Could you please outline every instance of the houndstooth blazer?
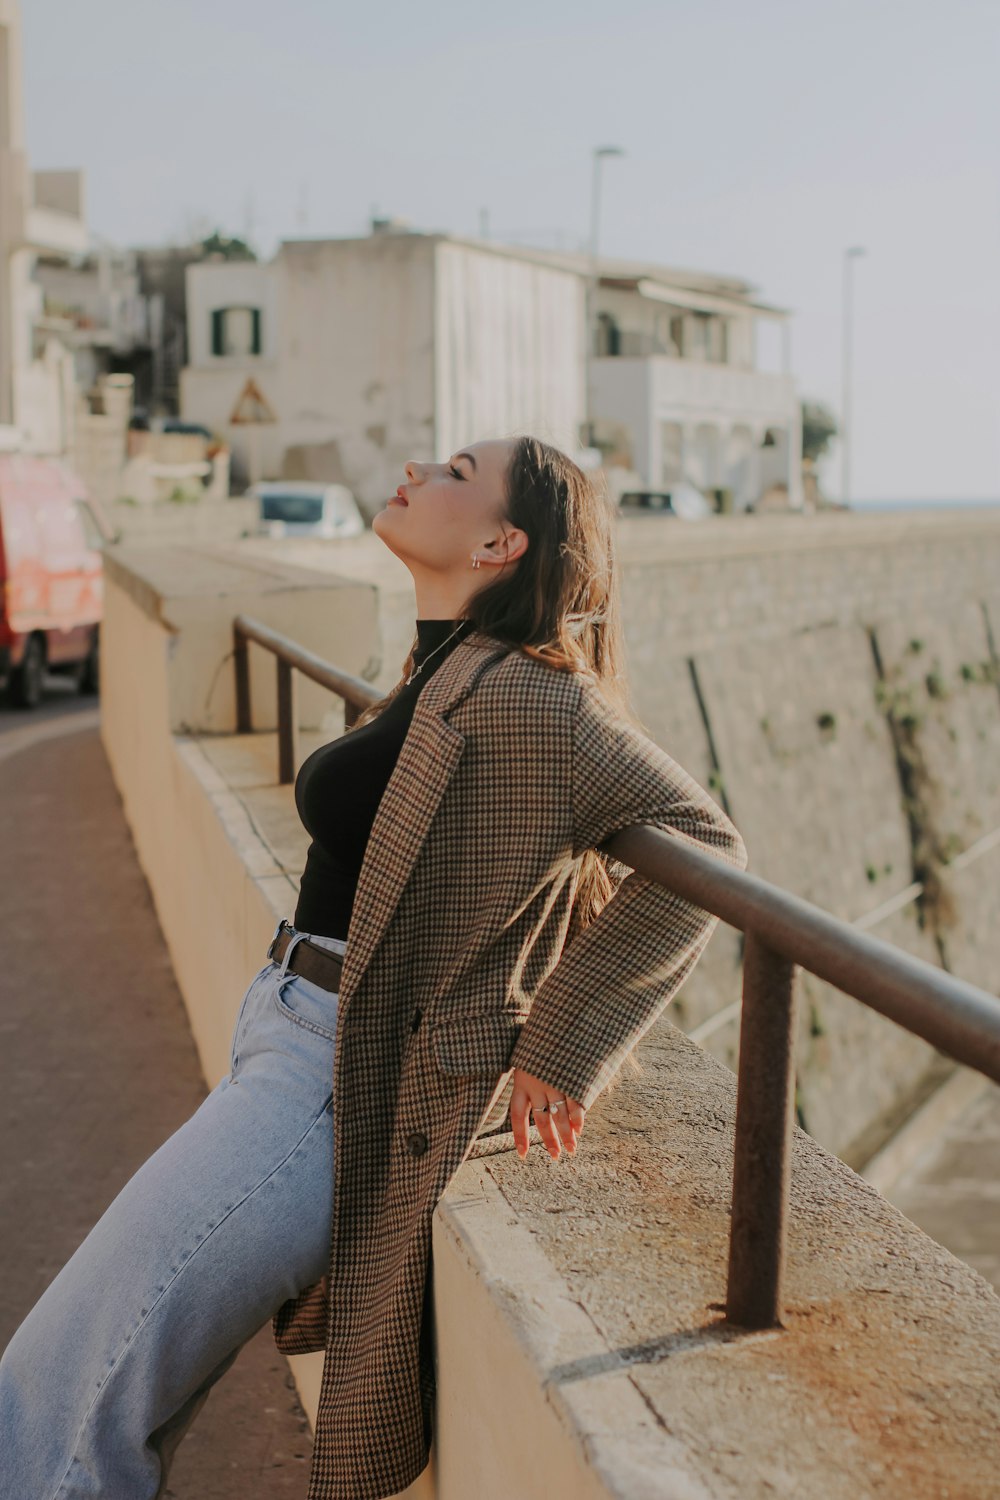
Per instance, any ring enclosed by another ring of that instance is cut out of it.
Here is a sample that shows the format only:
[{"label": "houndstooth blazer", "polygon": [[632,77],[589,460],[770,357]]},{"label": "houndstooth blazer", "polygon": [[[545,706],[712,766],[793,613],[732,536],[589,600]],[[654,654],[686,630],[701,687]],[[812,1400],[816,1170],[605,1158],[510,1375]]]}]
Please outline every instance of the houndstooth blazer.
[{"label": "houndstooth blazer", "polygon": [[379,1500],[403,1490],[425,1468],[432,1431],[435,1382],[429,1306],[431,1219],[435,1205],[463,1159],[514,1146],[508,1111],[514,1067],[523,1068],[589,1108],[696,964],[717,919],[619,864],[608,866],[617,889],[596,922],[581,931],[570,928],[581,855],[627,825],[650,823],[745,867],[746,849],[732,822],[692,777],[609,705],[588,675],[555,671],[475,630],[458,645],[424,687],[374,822],[353,907],[341,980],[333,1071],[335,1151],[332,1242],[327,1276],[281,1309],[273,1320],[276,1343],[288,1354],[326,1350],[308,1500]]}]

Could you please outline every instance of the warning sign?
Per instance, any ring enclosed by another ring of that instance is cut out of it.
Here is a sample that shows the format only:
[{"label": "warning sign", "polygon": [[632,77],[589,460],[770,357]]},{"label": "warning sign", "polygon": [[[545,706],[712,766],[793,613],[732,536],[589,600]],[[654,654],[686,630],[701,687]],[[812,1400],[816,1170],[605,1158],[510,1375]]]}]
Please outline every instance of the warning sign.
[{"label": "warning sign", "polygon": [[273,408],[258,386],[255,380],[251,376],[246,382],[237,400],[229,419],[230,425],[256,425],[273,423],[278,420]]}]

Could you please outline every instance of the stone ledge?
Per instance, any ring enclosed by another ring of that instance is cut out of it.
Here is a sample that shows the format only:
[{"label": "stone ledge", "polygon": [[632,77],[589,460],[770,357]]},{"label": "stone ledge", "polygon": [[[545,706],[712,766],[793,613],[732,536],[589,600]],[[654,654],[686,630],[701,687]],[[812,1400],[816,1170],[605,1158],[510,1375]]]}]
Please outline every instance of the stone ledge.
[{"label": "stone ledge", "polygon": [[698,559],[717,561],[760,554],[770,558],[781,553],[829,553],[831,549],[870,548],[901,544],[934,545],[943,539],[950,544],[972,541],[981,536],[1000,541],[1000,504],[979,509],[934,509],[894,514],[890,512],[752,515],[708,518],[696,523],[679,521],[662,516],[622,515],[617,532],[619,558],[625,565],[683,563]]},{"label": "stone ledge", "polygon": [[[735,1092],[735,1077],[664,1020],[641,1045],[642,1078],[623,1073],[592,1109],[576,1156],[553,1161],[534,1147],[524,1163],[512,1152],[464,1164],[435,1215],[436,1285],[447,1289],[448,1307],[437,1311],[442,1406],[437,1461],[444,1485],[472,1460],[462,1430],[472,1396],[491,1444],[508,1458],[503,1484],[484,1469],[470,1485],[478,1500],[546,1490],[524,1465],[539,1444],[552,1450],[556,1431],[571,1448],[552,1494],[571,1472],[590,1476],[582,1491],[642,1499],[710,1496],[728,1500],[822,1495],[827,1500],[883,1495],[918,1500],[995,1495],[1000,1300],[987,1282],[924,1234],[843,1163],[795,1127],[784,1328],[757,1335],[729,1329],[722,1320],[728,1248]],[[483,1360],[482,1302],[484,1290],[507,1334]],[[518,1392],[527,1384],[533,1400],[522,1414]]]},{"label": "stone ledge", "polygon": [[[342,669],[370,680],[379,674],[382,656],[378,593],[374,586],[327,571],[304,568],[274,557],[243,553],[231,546],[122,547],[105,555],[105,643],[113,652],[112,673],[135,648],[118,629],[116,614],[133,619],[133,634],[141,616],[143,628],[164,631],[156,653],[167,665],[166,709],[173,732],[227,733],[236,729],[236,703],[232,621],[240,613],[256,617],[325,660],[333,657]],[[274,728],[277,721],[275,656],[255,644],[248,651],[253,723],[256,729]],[[297,673],[295,678],[300,726],[319,727],[338,703],[328,690]]]},{"label": "stone ledge", "polygon": [[211,598],[248,591],[262,593],[335,586],[339,582],[348,582],[327,569],[311,568],[283,560],[280,555],[244,552],[236,543],[222,544],[201,543],[186,545],[178,543],[153,547],[126,543],[104,552],[104,570],[109,581],[124,591],[151,617],[173,629],[167,617],[169,610],[165,608],[172,600]]},{"label": "stone ledge", "polygon": [[[268,731],[246,735],[176,736],[173,743],[182,762],[197,781],[248,874],[260,883],[271,877],[281,877],[272,886],[284,902],[276,915],[291,917],[310,839],[296,812],[292,785],[281,786],[275,782],[278,748],[276,732]],[[334,736],[330,732],[299,732],[300,761]]]}]

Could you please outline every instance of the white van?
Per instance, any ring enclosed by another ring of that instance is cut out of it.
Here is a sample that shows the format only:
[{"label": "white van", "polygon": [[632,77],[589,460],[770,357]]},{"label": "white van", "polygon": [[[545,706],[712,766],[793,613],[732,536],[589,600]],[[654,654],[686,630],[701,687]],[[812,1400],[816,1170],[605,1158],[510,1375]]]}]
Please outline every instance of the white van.
[{"label": "white van", "polygon": [[258,499],[257,534],[262,536],[336,538],[355,536],[364,531],[364,520],[351,492],[344,485],[293,481],[269,481],[256,483],[247,493]]}]

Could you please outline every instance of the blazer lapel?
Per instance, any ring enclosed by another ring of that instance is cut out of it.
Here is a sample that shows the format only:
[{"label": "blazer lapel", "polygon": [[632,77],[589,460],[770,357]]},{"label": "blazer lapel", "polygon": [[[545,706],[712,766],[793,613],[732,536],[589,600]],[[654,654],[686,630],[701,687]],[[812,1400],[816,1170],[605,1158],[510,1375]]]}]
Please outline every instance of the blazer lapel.
[{"label": "blazer lapel", "polygon": [[511,648],[481,632],[473,631],[452,651],[420,692],[400,754],[379,804],[362,865],[352,911],[341,978],[340,999],[342,1006],[356,988],[384,934],[407,882],[441,800],[462,755],[466,737],[444,718],[469,692],[484,669]]}]

